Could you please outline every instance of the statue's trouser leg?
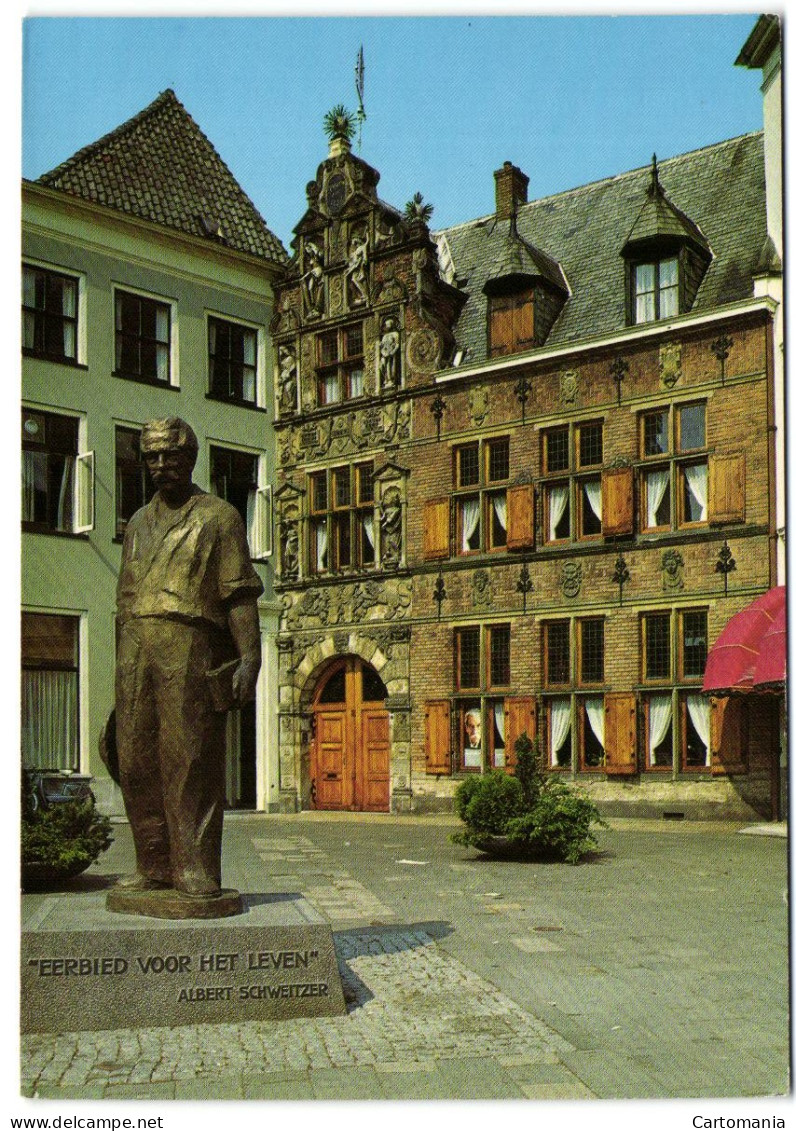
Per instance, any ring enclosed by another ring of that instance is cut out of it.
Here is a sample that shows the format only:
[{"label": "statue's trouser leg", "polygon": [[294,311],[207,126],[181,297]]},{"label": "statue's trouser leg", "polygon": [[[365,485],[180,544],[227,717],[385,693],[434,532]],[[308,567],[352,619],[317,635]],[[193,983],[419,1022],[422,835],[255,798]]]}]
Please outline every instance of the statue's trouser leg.
[{"label": "statue's trouser leg", "polygon": [[170,852],[171,880],[175,887],[195,895],[216,894],[221,883],[221,843],[224,799],[225,715],[212,710],[204,674],[218,663],[218,643],[212,628],[159,618],[140,618],[136,629],[153,693],[153,709],[156,721],[153,739],[160,791],[159,820],[164,819]]},{"label": "statue's trouser leg", "polygon": [[135,845],[138,872],[147,879],[167,885],[171,883],[171,859],[168,827],[163,800],[163,790],[158,753],[158,724],[152,670],[148,661],[148,652],[139,630],[145,621],[131,621],[120,627],[116,674],[116,720],[120,783]]}]

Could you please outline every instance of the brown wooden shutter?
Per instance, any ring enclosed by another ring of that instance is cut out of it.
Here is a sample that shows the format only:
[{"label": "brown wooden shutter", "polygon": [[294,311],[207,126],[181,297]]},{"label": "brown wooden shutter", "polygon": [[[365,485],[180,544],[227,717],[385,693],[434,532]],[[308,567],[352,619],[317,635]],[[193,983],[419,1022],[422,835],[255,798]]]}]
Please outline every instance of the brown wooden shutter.
[{"label": "brown wooden shutter", "polygon": [[604,536],[631,534],[633,530],[633,469],[628,466],[604,471],[601,478],[602,486],[602,532]]},{"label": "brown wooden shutter", "polygon": [[449,541],[449,498],[443,498],[426,501],[424,508],[424,556],[426,560],[447,558],[450,552]]},{"label": "brown wooden shutter", "polygon": [[711,732],[710,736],[711,752],[711,769],[713,774],[718,775],[746,771],[747,721],[746,704],[736,697],[712,697],[710,701],[711,713]]},{"label": "brown wooden shutter", "polygon": [[745,517],[745,457],[743,453],[730,455],[714,455],[709,458],[709,519],[711,523],[743,522]]},{"label": "brown wooden shutter", "polygon": [[534,544],[534,489],[531,484],[509,487],[506,492],[507,514],[507,550],[513,550],[532,549]]},{"label": "brown wooden shutter", "polygon": [[627,774],[636,772],[636,704],[635,695],[630,692],[604,695],[605,772],[611,774]]},{"label": "brown wooden shutter", "polygon": [[537,734],[537,716],[535,699],[528,697],[512,697],[504,700],[504,734],[506,761],[505,767],[508,773],[513,773],[516,763],[514,745],[517,739],[525,732],[533,742]]},{"label": "brown wooden shutter", "polygon": [[489,342],[491,355],[501,355],[511,352],[513,345],[513,303],[511,297],[491,297],[489,303]]},{"label": "brown wooden shutter", "polygon": [[426,774],[451,774],[451,766],[450,703],[446,700],[432,700],[425,703],[425,736]]},{"label": "brown wooden shutter", "polygon": [[534,294],[532,290],[517,296],[515,300],[516,306],[514,317],[515,340],[516,346],[532,344],[534,337]]}]

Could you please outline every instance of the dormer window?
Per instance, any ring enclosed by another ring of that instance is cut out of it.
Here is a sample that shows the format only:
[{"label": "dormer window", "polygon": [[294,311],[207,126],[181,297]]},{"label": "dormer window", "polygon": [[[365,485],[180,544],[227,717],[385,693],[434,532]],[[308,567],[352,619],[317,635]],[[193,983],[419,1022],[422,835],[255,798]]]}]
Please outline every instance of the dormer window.
[{"label": "dormer window", "polygon": [[488,331],[489,355],[494,358],[530,349],[534,344],[534,287],[527,287],[515,293],[490,296],[488,302]]},{"label": "dormer window", "polygon": [[650,322],[675,317],[679,312],[679,264],[676,255],[654,261],[634,265],[633,270],[634,292],[634,320],[636,324]]},{"label": "dormer window", "polygon": [[659,180],[657,163],[654,155],[650,179],[644,200],[632,229],[621,251],[626,263],[627,324],[642,324],[673,318],[691,309],[712,257],[708,243],[698,226],[669,200]]}]

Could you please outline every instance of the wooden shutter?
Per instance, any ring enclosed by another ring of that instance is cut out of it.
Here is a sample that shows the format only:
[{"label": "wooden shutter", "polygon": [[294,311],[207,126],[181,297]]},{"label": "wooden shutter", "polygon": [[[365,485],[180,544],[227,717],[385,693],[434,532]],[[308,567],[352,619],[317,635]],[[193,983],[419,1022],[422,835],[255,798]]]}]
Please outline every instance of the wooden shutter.
[{"label": "wooden shutter", "polygon": [[514,745],[517,739],[525,732],[533,742],[537,734],[537,715],[535,698],[527,697],[512,697],[504,700],[504,735],[506,760],[505,767],[507,772],[513,773],[516,763]]},{"label": "wooden shutter", "polygon": [[427,501],[424,506],[424,556],[426,560],[447,558],[450,552],[449,543],[449,499],[446,497]]},{"label": "wooden shutter", "polygon": [[534,337],[534,293],[533,289],[516,297],[515,302],[516,306],[514,314],[515,347],[532,344]]},{"label": "wooden shutter", "polygon": [[513,301],[511,297],[490,297],[489,306],[489,341],[490,353],[493,357],[509,353],[513,347]]},{"label": "wooden shutter", "polygon": [[633,469],[629,467],[623,467],[608,470],[602,473],[602,535],[607,536],[629,534],[633,533]]},{"label": "wooden shutter", "polygon": [[710,701],[711,712],[710,719],[711,770],[714,775],[746,771],[747,719],[746,704],[736,697],[712,697]]},{"label": "wooden shutter", "polygon": [[507,514],[507,550],[513,550],[532,549],[534,544],[534,489],[531,484],[509,487],[506,492]]},{"label": "wooden shutter", "polygon": [[745,457],[743,453],[730,455],[714,455],[709,458],[709,519],[711,523],[743,522],[745,518]]},{"label": "wooden shutter", "polygon": [[425,710],[425,736],[426,774],[451,774],[451,766],[450,703],[446,700],[426,701]]},{"label": "wooden shutter", "polygon": [[604,702],[605,772],[609,774],[628,774],[636,772],[636,704],[635,695],[631,693],[605,694]]}]

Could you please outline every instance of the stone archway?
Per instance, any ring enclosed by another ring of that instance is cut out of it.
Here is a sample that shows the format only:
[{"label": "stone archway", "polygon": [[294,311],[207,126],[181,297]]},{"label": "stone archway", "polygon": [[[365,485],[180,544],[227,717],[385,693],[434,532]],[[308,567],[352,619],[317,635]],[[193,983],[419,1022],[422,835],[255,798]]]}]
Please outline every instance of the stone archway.
[{"label": "stone archway", "polygon": [[375,669],[358,656],[348,655],[329,662],[318,679],[312,701],[312,720],[310,754],[311,799],[314,808],[324,810],[344,810],[388,812],[390,803],[390,716],[385,707],[387,689]]}]

